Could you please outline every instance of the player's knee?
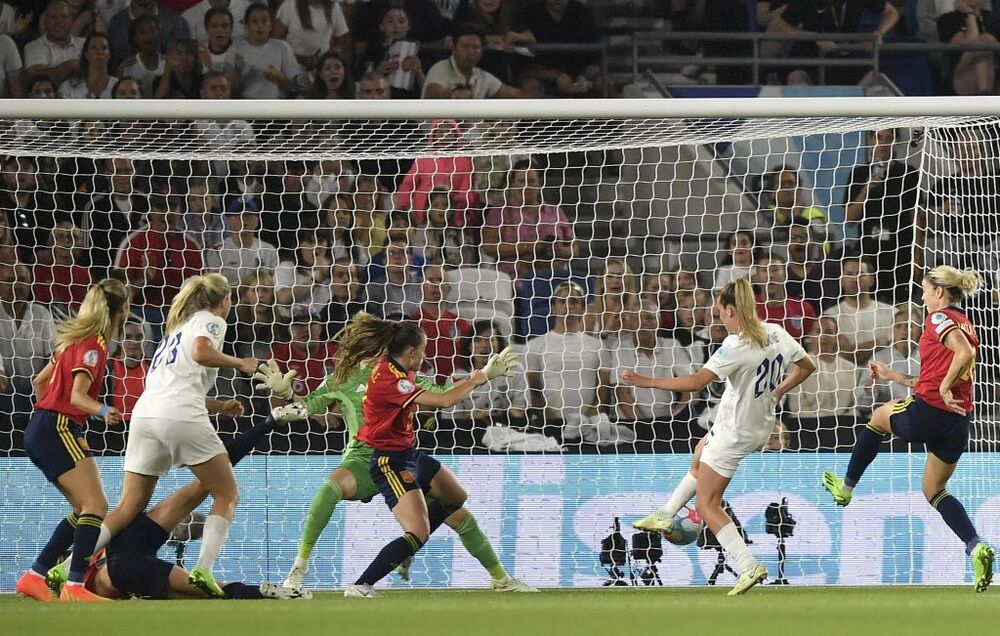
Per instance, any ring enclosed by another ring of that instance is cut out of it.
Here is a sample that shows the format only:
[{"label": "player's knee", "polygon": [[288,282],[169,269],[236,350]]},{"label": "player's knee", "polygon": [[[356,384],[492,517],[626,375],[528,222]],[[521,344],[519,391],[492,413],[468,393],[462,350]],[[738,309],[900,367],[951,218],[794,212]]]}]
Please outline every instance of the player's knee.
[{"label": "player's knee", "polygon": [[923,484],[922,492],[926,500],[930,503],[944,490],[944,487],[936,483],[934,484]]},{"label": "player's knee", "polygon": [[87,514],[96,515],[102,517],[106,516],[108,509],[108,502],[106,497],[103,492],[90,494],[81,504],[79,514]]},{"label": "player's knee", "polygon": [[444,502],[447,508],[453,511],[463,507],[467,500],[468,495],[466,491],[463,487],[459,486],[454,491],[448,501]]}]

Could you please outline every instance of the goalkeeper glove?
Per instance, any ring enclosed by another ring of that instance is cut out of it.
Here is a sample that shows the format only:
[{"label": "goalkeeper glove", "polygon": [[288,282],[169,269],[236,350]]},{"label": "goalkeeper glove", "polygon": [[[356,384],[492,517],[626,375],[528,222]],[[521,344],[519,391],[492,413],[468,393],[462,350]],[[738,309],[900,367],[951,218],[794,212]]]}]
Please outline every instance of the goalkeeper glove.
[{"label": "goalkeeper glove", "polygon": [[276,423],[282,424],[294,421],[303,420],[308,418],[308,412],[305,403],[298,402],[274,408],[271,412],[271,416]]},{"label": "goalkeeper glove", "polygon": [[491,356],[482,370],[485,375],[487,380],[489,381],[501,376],[510,377],[514,374],[517,366],[516,361],[516,354],[508,347],[500,352]]},{"label": "goalkeeper glove", "polygon": [[297,375],[296,370],[291,370],[284,374],[281,373],[275,360],[271,359],[259,365],[258,372],[253,375],[254,379],[260,382],[254,387],[258,390],[270,390],[272,394],[284,400],[291,400],[294,395],[292,388],[292,381]]}]

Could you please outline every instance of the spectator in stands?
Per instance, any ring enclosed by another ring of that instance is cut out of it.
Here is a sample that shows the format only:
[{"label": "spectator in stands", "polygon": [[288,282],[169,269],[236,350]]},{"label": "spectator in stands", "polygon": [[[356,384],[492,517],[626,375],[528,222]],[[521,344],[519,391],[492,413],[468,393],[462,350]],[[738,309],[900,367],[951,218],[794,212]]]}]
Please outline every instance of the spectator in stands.
[{"label": "spectator in stands", "polygon": [[32,286],[31,269],[22,264],[2,264],[0,268],[0,412],[19,415],[26,422],[32,408],[34,390],[31,381],[50,360],[53,352],[54,322],[51,312],[40,303],[34,301],[31,292]]},{"label": "spectator in stands", "polygon": [[674,297],[676,308],[674,312],[673,328],[669,332],[672,337],[684,346],[690,346],[699,338],[698,333],[710,324],[710,318],[713,304],[711,295],[707,290],[698,289],[696,290],[678,290]]},{"label": "spectator in stands", "polygon": [[[825,264],[822,243],[817,239],[815,228],[805,221],[796,221],[789,229],[786,251],[788,256],[787,269],[787,288],[789,296],[805,300],[818,309],[826,308],[836,303],[840,297],[839,282],[827,279],[824,274]],[[834,263],[837,272],[832,275],[839,279],[839,263]]]},{"label": "spectator in stands", "polygon": [[333,371],[334,358],[336,354],[336,345],[329,340],[324,332],[323,324],[319,316],[309,311],[309,307],[303,304],[295,306],[289,326],[289,342],[275,343],[268,357],[277,361],[279,367],[283,373],[293,369],[298,373],[292,383],[292,389],[296,396],[303,397],[319,388]]},{"label": "spectator in stands", "polygon": [[52,350],[54,325],[51,312],[40,303],[34,301],[31,296],[31,271],[26,265],[14,264],[0,265],[0,413],[13,414],[14,424],[26,424],[32,408],[34,392],[31,381],[52,357]]},{"label": "spectator in stands", "polygon": [[199,41],[199,56],[206,76],[213,71],[225,74],[229,81],[230,88],[234,91],[239,87],[239,83],[245,67],[245,59],[238,53],[234,43],[234,15],[242,16],[245,9],[240,9],[238,14],[232,13],[229,9],[221,8],[212,8],[206,13],[204,21],[204,28],[207,32],[207,41]]},{"label": "spectator in stands", "polygon": [[[524,427],[526,423],[526,383],[523,374],[515,374],[510,377],[500,377],[475,389],[467,398],[447,411],[455,421],[470,421],[480,427],[499,425]],[[466,379],[472,371],[485,365],[490,356],[503,350],[508,345],[496,325],[487,320],[474,322],[469,334],[461,340],[456,367],[448,382],[456,383]]]},{"label": "spectator in stands", "polygon": [[561,431],[546,430],[564,440],[581,440],[594,443],[601,439],[593,421],[598,416],[597,403],[598,372],[601,367],[601,340],[585,332],[586,292],[578,284],[567,282],[556,286],[551,301],[553,320],[552,328],[546,333],[529,340],[525,357],[532,422],[537,425],[561,425]]},{"label": "spectator in stands", "polygon": [[412,254],[403,237],[393,237],[386,246],[385,253],[384,266],[369,267],[368,283],[366,287],[369,312],[387,319],[395,319],[419,313],[422,295],[420,281],[413,271]]},{"label": "spectator in stands", "polygon": [[[893,3],[887,0],[769,0],[770,7],[774,11],[767,30],[783,33],[812,33],[813,39],[795,41],[788,55],[793,58],[834,57],[851,57],[850,52],[842,50],[838,43],[821,38],[823,34],[849,33],[863,32],[862,24],[863,12],[868,12],[878,17],[878,24],[873,33],[879,42],[895,27],[900,18],[900,13]],[[831,67],[826,69],[826,85],[855,85],[865,77],[869,71],[860,67]],[[785,83],[793,85],[814,84],[819,77],[815,69],[794,69],[788,75]],[[866,49],[872,45],[868,41]]]},{"label": "spectator in stands", "polygon": [[458,344],[470,333],[470,325],[450,310],[446,300],[450,287],[444,277],[444,268],[438,265],[424,266],[421,287],[422,298],[419,310],[409,317],[418,322],[421,329],[427,336],[425,362],[433,370],[429,375],[436,376],[438,382],[443,382],[452,375],[457,366]]},{"label": "spectator in stands", "polygon": [[23,98],[25,89],[22,58],[17,46],[12,38],[5,34],[0,34],[0,98]]},{"label": "spectator in stands", "polygon": [[[121,78],[112,86],[111,99],[139,99],[143,98],[139,82],[133,78]],[[130,133],[134,131],[129,130]]]},{"label": "spectator in stands", "polygon": [[354,99],[356,89],[341,55],[335,51],[328,51],[317,58],[312,84],[305,96],[310,99]]},{"label": "spectator in stands", "polygon": [[184,205],[177,227],[206,254],[211,252],[217,255],[223,246],[223,240],[227,229],[219,209],[219,197],[212,190],[210,181],[206,174],[194,174],[186,179],[187,191],[183,197]]},{"label": "spectator in stands", "polygon": [[136,50],[135,54],[123,60],[119,66],[118,75],[123,78],[128,77],[136,79],[139,83],[144,96],[148,98],[153,97],[153,84],[156,77],[163,75],[166,71],[166,57],[161,52],[159,24],[154,16],[141,16],[129,24],[129,37],[132,47]]},{"label": "spectator in stands", "polygon": [[132,22],[142,16],[151,16],[155,18],[159,26],[161,47],[166,51],[171,50],[177,41],[190,38],[190,32],[184,19],[172,10],[153,0],[129,0],[128,5],[113,16],[109,21],[108,30],[113,57],[116,61],[121,61],[130,56],[135,54],[136,50],[129,39],[129,26]]},{"label": "spectator in stands", "polygon": [[653,273],[645,274],[641,299],[642,303],[653,303],[659,308],[661,328],[672,328],[674,319],[676,283],[676,278],[674,274],[669,272]]},{"label": "spectator in stands", "polygon": [[852,172],[846,207],[845,222],[859,224],[861,239],[861,254],[874,260],[877,272],[877,296],[885,300],[908,300],[912,293],[910,285],[914,278],[911,254],[914,238],[914,218],[918,197],[919,172],[893,157],[893,147],[897,140],[897,129],[884,129],[868,132],[868,143],[871,148],[871,162],[857,165]]},{"label": "spectator in stands", "polygon": [[832,317],[823,316],[816,323],[813,333],[804,339],[804,347],[816,362],[816,371],[800,385],[788,394],[786,405],[787,411],[801,418],[818,419],[832,418],[852,415],[855,407],[853,392],[856,380],[857,366],[839,354],[837,323]]},{"label": "spectator in stands", "polygon": [[369,175],[359,175],[355,182],[355,192],[347,197],[345,202],[352,209],[353,223],[353,243],[359,248],[364,259],[358,264],[366,264],[373,258],[382,253],[386,246],[388,221],[384,211],[384,202],[385,196],[376,177]]},{"label": "spectator in stands", "polygon": [[760,256],[755,264],[753,281],[761,291],[757,297],[757,312],[761,319],[781,326],[796,339],[812,332],[817,315],[815,308],[810,303],[789,294],[787,284],[788,265],[783,258],[775,253]]},{"label": "spectator in stands", "polygon": [[81,263],[85,242],[84,233],[70,222],[60,222],[52,231],[51,254],[43,261],[35,265],[33,295],[35,301],[49,306],[50,310],[64,314],[76,311],[93,281],[89,270]]},{"label": "spectator in stands", "polygon": [[39,38],[27,44],[24,49],[24,65],[28,82],[43,73],[51,79],[53,86],[57,86],[70,77],[76,75],[80,68],[80,59],[84,42],[83,38],[72,35],[72,17],[67,3],[61,0],[53,0],[47,5],[45,10],[41,15],[40,23],[42,34]]},{"label": "spectator in stands", "polygon": [[277,10],[271,34],[276,38],[285,40],[289,43],[298,62],[307,72],[315,69],[319,56],[331,50],[335,51],[343,57],[349,54],[349,29],[340,3],[332,0],[286,0]]},{"label": "spectator in stands", "polygon": [[304,229],[299,231],[296,248],[287,250],[288,255],[282,260],[274,271],[275,291],[278,315],[288,319],[295,305],[307,305],[311,313],[323,312],[330,301],[330,281],[332,261],[330,257],[327,242],[318,237],[315,230]]},{"label": "spectator in stands", "polygon": [[[480,205],[478,193],[474,191],[472,184],[473,166],[472,159],[462,153],[468,149],[459,122],[452,120],[436,120],[431,124],[428,151],[436,154],[419,158],[413,163],[399,187],[395,197],[396,210],[410,210],[417,224],[423,223],[428,204],[428,195],[435,186],[445,186],[449,191],[452,204],[456,212],[456,223],[464,225],[466,211]],[[441,153],[456,153],[446,155]]]},{"label": "spectator in stands", "polygon": [[326,321],[329,335],[332,337],[347,325],[351,318],[360,311],[364,310],[366,301],[365,290],[361,283],[361,276],[357,266],[348,258],[339,258],[334,261],[331,272],[331,303],[327,311]]},{"label": "spectator in stands", "polygon": [[172,45],[167,54],[164,72],[153,81],[153,96],[158,99],[195,99],[199,97],[202,84],[202,72],[197,45],[192,39],[179,39]]},{"label": "spectator in stands", "polygon": [[356,94],[357,99],[391,99],[391,91],[388,82],[386,78],[373,71],[364,74],[357,83]]},{"label": "spectator in stands", "polygon": [[92,181],[81,181],[76,185],[77,194],[74,198],[76,209],[80,211],[80,221],[77,225],[87,233],[91,266],[98,269],[98,278],[102,277],[102,273],[113,261],[115,251],[132,229],[140,225],[144,209],[141,199],[144,193],[138,188],[137,170],[132,159],[117,158],[102,160],[97,163],[98,170]]},{"label": "spectator in stands", "polygon": [[521,48],[535,43],[535,35],[523,23],[519,16],[513,15],[513,0],[469,0],[460,4],[455,15],[455,22],[459,24],[470,24],[481,30],[485,35],[485,49],[480,67],[507,83],[512,80],[516,68],[522,66],[526,58]]},{"label": "spectator in stands", "polygon": [[8,218],[0,214],[0,265],[17,263],[20,259],[19,256],[17,242],[13,231],[10,226]]},{"label": "spectator in stands", "polygon": [[873,296],[874,279],[868,263],[860,258],[845,258],[842,265],[841,284],[842,300],[836,305],[824,311],[823,316],[833,318],[836,322],[840,340],[840,353],[861,365],[866,364],[875,350],[890,345],[893,336],[894,312],[893,306],[877,301]]},{"label": "spectator in stands", "polygon": [[[539,95],[551,92],[551,86],[559,96],[571,96],[598,95],[602,93],[605,80],[601,73],[600,51],[567,51],[553,52],[537,51],[525,72],[523,85],[529,94]],[[525,11],[521,21],[534,37],[538,44],[596,44],[600,37],[592,9],[577,0],[535,0]]]},{"label": "spectator in stands", "polygon": [[505,84],[495,76],[478,67],[483,55],[485,35],[475,27],[463,25],[457,28],[453,35],[452,56],[435,64],[428,70],[423,89],[422,97],[429,99],[465,98],[478,99],[497,97],[502,98],[516,98],[522,96],[519,90]]},{"label": "spectator in stands", "polygon": [[44,177],[40,175],[36,158],[29,156],[6,156],[0,162],[0,209],[6,212],[9,226],[14,229],[15,239],[27,262],[34,263],[34,246],[48,244],[49,234],[55,223],[55,202],[51,193],[53,187],[49,184],[43,184]]},{"label": "spectator in stands", "polygon": [[226,277],[234,288],[250,274],[261,270],[271,272],[275,271],[279,263],[278,253],[275,247],[260,240],[257,235],[260,226],[259,213],[242,202],[237,206],[225,212],[225,223],[228,234],[219,250],[206,252],[206,262],[208,269],[216,269]]},{"label": "spectator in stands", "polygon": [[[505,153],[494,155],[477,155],[472,158],[475,172],[473,176],[473,186],[485,208],[503,207],[506,194],[505,189],[513,165],[522,161],[530,160],[530,155]],[[473,128],[477,145],[484,147],[497,147],[515,143],[524,127],[516,122],[500,120],[481,121]]]},{"label": "spectator in stands", "polygon": [[154,327],[163,322],[165,308],[169,307],[185,280],[202,272],[202,257],[199,247],[182,233],[173,229],[176,224],[177,210],[167,197],[159,194],[151,194],[148,198],[149,209],[146,215],[146,225],[128,236],[119,247],[115,262],[115,268],[123,270],[135,293],[133,304],[142,307],[144,316]]},{"label": "spectator in stands", "polygon": [[[360,72],[373,71],[387,78],[394,99],[412,99],[419,98],[425,81],[424,62],[416,51],[419,46],[410,36],[411,21],[405,7],[390,7],[383,16],[380,23],[381,38],[376,42],[370,42],[366,48],[365,54],[357,60],[356,67]],[[403,56],[402,52],[410,53],[411,49],[414,53]]]},{"label": "spectator in stands", "polygon": [[766,228],[786,228],[799,220],[822,227],[826,225],[826,216],[822,210],[810,202],[811,198],[802,185],[798,170],[791,166],[785,165],[764,175],[762,180],[763,190],[761,198],[761,211],[765,216],[764,223]]},{"label": "spectator in stands", "polygon": [[669,425],[670,420],[681,413],[692,399],[693,394],[678,394],[650,389],[644,389],[621,383],[621,373],[628,370],[660,377],[683,376],[695,371],[691,357],[685,348],[675,339],[658,336],[659,322],[656,307],[647,305],[636,311],[628,311],[623,314],[624,329],[620,337],[605,343],[603,367],[608,370],[610,381],[615,390],[618,421],[655,423],[652,427],[652,436],[647,440],[669,440],[673,437]]},{"label": "spectator in stands", "polygon": [[542,172],[528,161],[515,164],[509,176],[504,208],[488,210],[483,231],[482,250],[485,256],[496,259],[499,269],[515,280],[533,277],[537,270],[565,270],[575,253],[575,237],[572,225],[559,207],[545,203],[542,195],[543,187]]},{"label": "spectator in stands", "polygon": [[147,353],[147,344],[152,344],[152,329],[148,324],[130,315],[123,326],[120,348],[110,361],[111,371],[108,375],[110,404],[121,413],[123,424],[128,424],[135,405],[145,386],[145,381],[149,368],[149,357]]},{"label": "spectator in stands", "polygon": [[726,253],[715,273],[714,289],[720,289],[728,283],[740,278],[749,278],[751,270],[754,264],[754,233],[746,230],[738,230],[729,234],[723,242],[726,249]]},{"label": "spectator in stands", "polygon": [[451,267],[474,266],[479,264],[481,260],[478,250],[469,234],[468,225],[460,225],[457,212],[451,198],[451,191],[447,185],[442,184],[433,186],[427,198],[426,223],[414,227],[416,239],[411,238],[410,245],[418,248],[428,264],[447,265]]},{"label": "spectator in stands", "polygon": [[21,42],[30,34],[32,23],[35,17],[35,13],[30,10],[25,10],[11,3],[5,2],[0,2],[0,32],[9,36],[16,42]]},{"label": "spectator in stands", "polygon": [[[996,53],[992,51],[957,51],[948,53],[948,62],[951,87],[957,95],[996,95]],[[997,44],[997,38],[989,32],[985,23],[990,13],[988,8],[984,9],[982,0],[954,0],[954,10],[940,15],[937,20],[940,42],[960,44]]]},{"label": "spectator in stands", "polygon": [[622,331],[622,316],[626,309],[637,302],[637,284],[636,279],[624,260],[616,258],[611,258],[606,260],[597,278],[593,302],[586,316],[587,331],[603,340]]},{"label": "spectator in stands", "polygon": [[[187,23],[191,37],[200,44],[210,43],[210,18],[209,14],[213,11],[223,11],[228,12],[231,20],[229,29],[233,38],[243,38],[245,34],[245,26],[243,22],[243,17],[246,9],[249,4],[249,0],[200,0],[183,12],[182,16]],[[233,20],[234,16],[238,16],[239,20]]]},{"label": "spectator in stands", "polygon": [[270,10],[266,4],[257,1],[246,9],[245,18],[247,33],[246,40],[238,42],[235,46],[235,53],[244,58],[244,70],[240,80],[240,90],[243,97],[250,99],[282,99],[295,89],[300,68],[289,42],[271,37],[273,23]]},{"label": "spectator in stands", "polygon": [[[913,376],[919,375],[920,366],[919,343],[921,332],[922,316],[918,307],[907,302],[896,307],[892,341],[891,345],[878,349],[871,358],[870,364],[883,364],[894,371]],[[859,367],[855,393],[855,401],[859,409],[867,414],[889,401],[906,399],[910,392],[906,386],[882,380],[873,383],[868,366]]]},{"label": "spectator in stands", "polygon": [[404,8],[411,19],[410,37],[416,41],[428,43],[441,40],[449,31],[436,2],[429,0],[369,0],[371,1],[354,4],[352,31],[355,46],[354,59],[364,58],[368,46],[380,39],[380,21],[390,7],[399,6]]},{"label": "spectator in stands", "polygon": [[235,341],[235,354],[266,359],[273,343],[285,340],[287,335],[278,319],[275,309],[275,298],[274,279],[268,270],[258,270],[250,273],[241,280],[237,291]]}]

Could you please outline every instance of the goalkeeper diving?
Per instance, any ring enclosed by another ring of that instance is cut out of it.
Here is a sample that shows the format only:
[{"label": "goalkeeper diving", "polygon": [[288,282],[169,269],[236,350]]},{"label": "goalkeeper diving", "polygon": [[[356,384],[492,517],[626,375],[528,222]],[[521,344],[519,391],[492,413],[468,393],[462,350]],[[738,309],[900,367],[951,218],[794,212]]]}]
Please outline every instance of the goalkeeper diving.
[{"label": "goalkeeper diving", "polygon": [[[275,416],[288,417],[294,412],[300,419],[325,413],[334,405],[338,406],[348,436],[341,462],[320,486],[308,510],[296,558],[284,582],[285,588],[302,589],[308,569],[308,563],[319,537],[329,522],[336,507],[342,500],[368,503],[380,492],[370,475],[369,468],[374,448],[356,438],[363,421],[362,403],[373,368],[370,362],[362,363],[340,383],[333,374],[328,376],[321,387],[304,397],[295,396],[291,387],[297,372],[292,371],[282,374],[274,359],[261,364],[256,375],[258,390],[269,390],[272,395],[291,404],[274,409]],[[498,592],[533,592],[538,591],[507,573],[471,511],[463,506],[448,516],[444,522],[456,532],[466,550],[481,563],[491,577],[490,588]],[[515,355],[509,348],[490,357],[483,371],[489,380],[513,372],[516,367]],[[451,389],[450,385],[438,385],[426,378],[417,376],[417,385],[420,389],[436,393],[443,393]],[[409,559],[398,566],[397,571],[404,580],[409,580]],[[430,485],[421,483],[422,490],[426,493]],[[439,471],[450,471],[444,466]]]}]

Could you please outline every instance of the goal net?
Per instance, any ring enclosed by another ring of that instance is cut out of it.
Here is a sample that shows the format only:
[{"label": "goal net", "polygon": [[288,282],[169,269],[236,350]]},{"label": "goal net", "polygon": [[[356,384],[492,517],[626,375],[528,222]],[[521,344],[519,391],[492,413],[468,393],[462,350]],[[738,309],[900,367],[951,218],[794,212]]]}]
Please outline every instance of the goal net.
[{"label": "goal net", "polygon": [[[979,270],[986,286],[967,306],[983,343],[976,368],[976,422],[969,451],[948,489],[964,502],[985,539],[1000,540],[993,466],[998,436],[1000,119],[952,112],[920,115],[920,103],[897,100],[906,110],[856,110],[874,102],[848,100],[825,115],[807,101],[731,100],[724,105],[678,101],[499,105],[319,103],[116,104],[107,110],[59,100],[0,107],[0,356],[3,374],[0,401],[0,590],[9,591],[68,507],[24,454],[24,431],[33,403],[31,380],[52,356],[52,325],[75,309],[90,283],[107,276],[124,278],[133,288],[133,317],[112,349],[103,400],[126,414],[121,428],[90,420],[86,433],[111,503],[120,493],[128,419],[163,331],[163,315],[181,284],[191,275],[218,270],[232,283],[233,301],[224,350],[297,370],[296,395],[316,390],[333,368],[334,335],[358,311],[418,321],[429,337],[423,374],[443,384],[463,378],[506,342],[517,348],[523,373],[484,388],[453,409],[418,414],[418,445],[453,470],[469,492],[468,504],[509,572],[537,586],[598,586],[610,581],[680,585],[731,582],[711,544],[639,549],[629,523],[663,503],[690,463],[691,451],[711,425],[722,385],[691,396],[635,389],[620,382],[625,369],[660,377],[698,370],[727,335],[713,315],[713,290],[740,277],[754,282],[760,315],[783,325],[818,361],[819,371],[783,402],[766,450],[745,460],[727,496],[759,559],[777,573],[777,536],[768,533],[764,509],[785,497],[797,524],[786,542],[785,574],[793,584],[959,583],[972,576],[958,568],[964,550],[920,493],[924,449],[893,442],[870,468],[849,509],[834,508],[819,486],[822,470],[843,472],[858,427],[880,403],[906,397],[905,390],[867,380],[870,360],[916,374],[922,322],[920,273],[940,262]],[[309,502],[345,449],[343,416],[335,410],[274,431],[236,468],[242,499],[216,575],[224,580],[281,581],[291,565]],[[332,588],[351,583],[398,528],[379,497],[370,503],[342,502],[316,547],[307,585]],[[490,578],[449,528],[441,528],[417,557],[410,582],[389,579],[392,586],[483,587]],[[274,406],[245,376],[222,372],[215,391],[245,404],[244,418],[216,420],[221,437],[230,438]],[[191,479],[180,468],[161,480],[154,503]],[[605,542],[620,522],[624,543]]]}]

